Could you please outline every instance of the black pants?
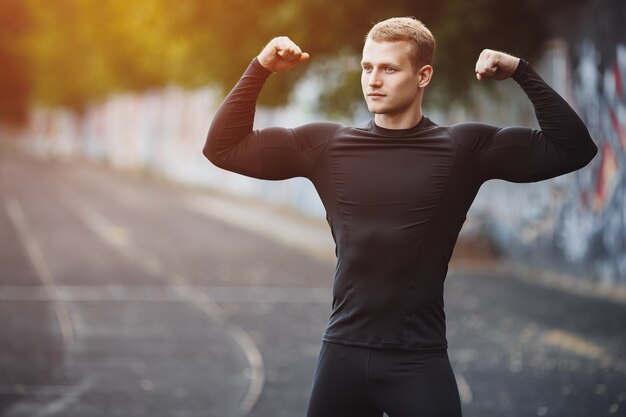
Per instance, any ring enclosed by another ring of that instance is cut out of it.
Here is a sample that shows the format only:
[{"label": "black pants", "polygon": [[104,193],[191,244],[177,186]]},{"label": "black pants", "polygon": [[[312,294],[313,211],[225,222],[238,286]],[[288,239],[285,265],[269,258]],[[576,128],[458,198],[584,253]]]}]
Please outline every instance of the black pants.
[{"label": "black pants", "polygon": [[320,354],[315,374],[307,417],[382,417],[384,411],[390,417],[461,417],[460,400],[455,378],[446,351],[428,352],[393,350],[351,346],[324,342]]}]

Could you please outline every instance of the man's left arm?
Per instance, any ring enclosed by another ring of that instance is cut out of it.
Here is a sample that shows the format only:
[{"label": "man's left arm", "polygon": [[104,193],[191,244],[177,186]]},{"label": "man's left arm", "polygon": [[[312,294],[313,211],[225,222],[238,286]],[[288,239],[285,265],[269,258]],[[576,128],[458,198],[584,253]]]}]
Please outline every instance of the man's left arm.
[{"label": "man's left arm", "polygon": [[477,61],[475,70],[478,80],[486,79],[501,80],[512,78],[520,85],[532,103],[541,130],[518,127],[498,128],[475,125],[472,148],[476,151],[478,166],[484,179],[498,178],[516,182],[532,182],[554,177],[582,168],[589,163],[597,153],[597,148],[583,122],[565,100],[549,86],[533,69],[526,61],[501,52],[484,50]]}]

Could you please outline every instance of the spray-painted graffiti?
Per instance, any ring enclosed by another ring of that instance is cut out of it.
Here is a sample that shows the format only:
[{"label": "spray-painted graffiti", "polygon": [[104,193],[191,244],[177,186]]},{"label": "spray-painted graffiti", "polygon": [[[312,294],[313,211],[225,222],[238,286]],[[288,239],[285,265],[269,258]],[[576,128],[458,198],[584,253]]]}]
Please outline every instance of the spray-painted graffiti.
[{"label": "spray-painted graffiti", "polygon": [[615,54],[607,59],[604,68],[598,65],[602,58],[593,43],[586,41],[580,46],[578,66],[574,70],[573,94],[579,113],[586,123],[599,148],[599,154],[591,168],[577,177],[576,190],[577,196],[568,200],[561,211],[556,243],[568,260],[575,262],[586,262],[600,279],[612,282],[619,281],[626,282],[626,92],[624,84],[626,80],[626,45],[616,44]]},{"label": "spray-painted graffiti", "polygon": [[587,167],[574,173],[548,181],[517,188],[509,184],[488,184],[486,193],[479,197],[477,214],[485,223],[494,240],[504,253],[525,260],[532,258],[532,263],[555,267],[560,270],[567,270],[585,279],[596,280],[606,284],[626,286],[626,45],[617,43],[609,56],[602,56],[595,44],[589,40],[580,42],[578,46],[555,42],[556,50],[546,52],[548,78],[553,78],[551,84],[561,84],[562,94],[572,103],[587,126],[599,149],[598,155]]}]

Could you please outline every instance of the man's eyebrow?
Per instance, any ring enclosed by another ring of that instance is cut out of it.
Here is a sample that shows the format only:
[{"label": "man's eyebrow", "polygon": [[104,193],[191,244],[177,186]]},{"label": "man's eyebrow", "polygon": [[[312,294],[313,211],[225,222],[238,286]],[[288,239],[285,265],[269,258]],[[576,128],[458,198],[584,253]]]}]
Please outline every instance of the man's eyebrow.
[{"label": "man's eyebrow", "polygon": [[[381,66],[398,67],[399,65],[395,63],[387,62],[382,62],[376,65]],[[361,61],[361,66],[374,66],[373,64],[368,61]]]}]

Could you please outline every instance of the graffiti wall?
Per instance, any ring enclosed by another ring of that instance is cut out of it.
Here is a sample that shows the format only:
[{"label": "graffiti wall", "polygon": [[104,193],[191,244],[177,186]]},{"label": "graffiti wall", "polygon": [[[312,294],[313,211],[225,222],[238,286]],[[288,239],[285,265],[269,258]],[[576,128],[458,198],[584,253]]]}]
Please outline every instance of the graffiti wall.
[{"label": "graffiti wall", "polygon": [[575,186],[577,197],[568,201],[563,207],[559,220],[560,231],[557,235],[557,241],[567,259],[576,262],[588,262],[596,274],[603,280],[626,280],[626,99],[624,85],[626,81],[626,42],[615,44],[612,53],[603,55],[593,39],[585,39],[574,48],[576,62],[573,75],[573,95],[580,114],[587,124],[599,148],[599,155],[593,165],[592,175],[582,176]]},{"label": "graffiti wall", "polygon": [[626,2],[594,2],[554,17],[554,25],[560,38],[550,44],[541,63],[537,66],[540,72],[573,106],[586,124],[599,149],[598,155],[585,169],[550,181],[517,187],[507,184],[486,184],[476,203],[475,215],[481,219],[501,251],[522,261],[567,272],[582,279],[588,279],[611,285],[626,286],[626,28],[623,23],[626,13]]}]

